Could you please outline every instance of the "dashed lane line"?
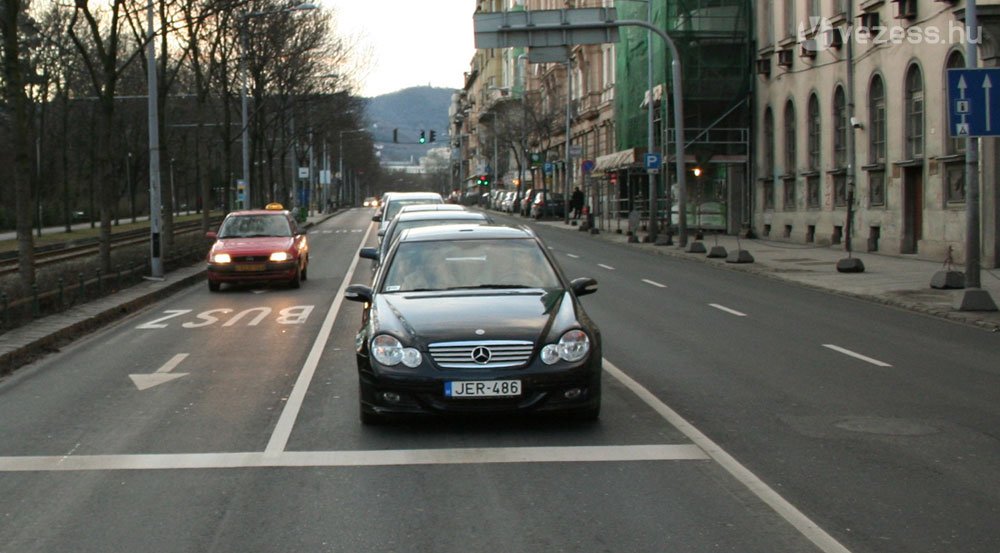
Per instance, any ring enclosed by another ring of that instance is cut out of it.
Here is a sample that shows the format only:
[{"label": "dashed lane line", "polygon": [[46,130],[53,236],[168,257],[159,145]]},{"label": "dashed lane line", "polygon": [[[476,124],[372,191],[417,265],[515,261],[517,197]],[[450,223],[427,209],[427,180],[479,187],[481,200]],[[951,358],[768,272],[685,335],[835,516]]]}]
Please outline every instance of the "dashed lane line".
[{"label": "dashed lane line", "polygon": [[642,282],[661,288],[667,288],[667,285],[663,284],[650,280],[646,279],[642,279]]},{"label": "dashed lane line", "polygon": [[824,347],[877,366],[882,367],[891,367],[892,365],[881,361],[858,353],[836,345],[830,344],[823,344]]},{"label": "dashed lane line", "polygon": [[747,315],[741,312],[724,306],[719,304],[713,303],[708,304],[712,307],[727,313],[740,317],[746,317]]},{"label": "dashed lane line", "polygon": [[607,270],[617,270],[613,267],[608,265],[602,264],[598,264],[598,266]]}]

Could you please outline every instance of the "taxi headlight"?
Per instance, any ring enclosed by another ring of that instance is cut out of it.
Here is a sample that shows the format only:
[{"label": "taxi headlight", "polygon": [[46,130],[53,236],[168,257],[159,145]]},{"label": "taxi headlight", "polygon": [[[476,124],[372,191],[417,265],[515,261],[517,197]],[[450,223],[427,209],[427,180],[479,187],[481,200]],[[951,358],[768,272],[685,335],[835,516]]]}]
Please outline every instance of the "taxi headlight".
[{"label": "taxi headlight", "polygon": [[576,329],[564,333],[557,344],[551,344],[547,345],[542,349],[541,358],[543,362],[550,365],[555,363],[560,359],[569,362],[576,362],[585,358],[588,354],[590,350],[590,345],[589,338],[583,331]]},{"label": "taxi headlight", "polygon": [[281,251],[283,252],[273,252],[270,256],[269,260],[273,262],[282,262],[290,260],[290,256],[287,252]]},{"label": "taxi headlight", "polygon": [[417,367],[422,361],[422,356],[418,350],[414,348],[404,348],[397,338],[389,335],[382,334],[377,336],[372,340],[371,349],[372,355],[378,363],[387,366],[394,366],[402,362],[406,366],[412,368]]},{"label": "taxi headlight", "polygon": [[226,253],[215,253],[212,258],[212,262],[220,264],[225,264],[231,262],[231,256]]}]

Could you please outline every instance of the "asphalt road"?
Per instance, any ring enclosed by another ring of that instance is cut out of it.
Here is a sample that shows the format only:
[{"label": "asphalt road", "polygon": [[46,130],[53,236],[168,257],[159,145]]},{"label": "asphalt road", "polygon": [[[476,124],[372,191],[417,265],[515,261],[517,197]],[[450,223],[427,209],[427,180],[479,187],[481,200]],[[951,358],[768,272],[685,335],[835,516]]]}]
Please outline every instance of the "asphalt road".
[{"label": "asphalt road", "polygon": [[552,420],[415,420],[371,429],[358,423],[353,343],[361,306],[338,299],[345,277],[361,283],[371,275],[356,249],[374,242],[369,209],[344,212],[311,230],[312,265],[302,289],[238,288],[212,294],[201,284],[34,363],[0,385],[0,552],[86,551],[103,552],[391,551],[864,552],[996,551],[998,544],[998,396],[997,337],[980,330],[750,276],[601,243],[567,230],[538,228],[569,276],[598,277],[601,291],[583,301],[604,332],[605,407],[596,425]]}]

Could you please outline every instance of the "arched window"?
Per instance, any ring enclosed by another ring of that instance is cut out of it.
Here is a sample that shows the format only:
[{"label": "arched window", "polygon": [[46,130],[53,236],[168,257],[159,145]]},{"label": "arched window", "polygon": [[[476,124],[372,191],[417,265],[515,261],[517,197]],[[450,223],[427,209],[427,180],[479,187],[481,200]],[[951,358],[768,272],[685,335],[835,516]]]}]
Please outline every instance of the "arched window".
[{"label": "arched window", "polygon": [[790,98],[786,103],[784,113],[784,137],[785,159],[785,174],[795,174],[797,162],[797,147],[795,111],[793,102]]},{"label": "arched window", "polygon": [[[948,57],[946,63],[946,73],[944,81],[947,84],[947,69],[958,69],[965,68],[965,55],[959,50],[954,50]],[[964,154],[966,150],[966,138],[954,138],[948,137],[946,147],[946,153],[951,155]]]},{"label": "arched window", "polygon": [[783,182],[783,208],[788,211],[795,208],[796,191],[797,155],[797,146],[795,109],[793,101],[789,99],[785,104],[784,115],[784,134],[785,168]]},{"label": "arched window", "polygon": [[876,74],[872,79],[869,89],[869,164],[884,164],[886,160],[886,99],[884,83],[881,77]]},{"label": "arched window", "polygon": [[922,158],[924,153],[924,96],[922,75],[919,66],[912,64],[907,72],[905,82],[905,153],[908,159],[915,159]]},{"label": "arched window", "polygon": [[839,84],[834,91],[833,107],[834,127],[833,148],[835,172],[833,178],[834,205],[840,207],[847,205],[846,184],[847,144],[847,132],[848,126],[845,91]]},{"label": "arched window", "polygon": [[774,120],[773,113],[770,107],[767,107],[764,113],[763,128],[763,153],[761,181],[763,185],[763,204],[765,209],[774,209],[774,178],[775,156],[775,141]]},{"label": "arched window", "polygon": [[807,109],[808,155],[808,168],[809,174],[806,178],[807,189],[806,194],[807,208],[820,208],[820,177],[818,173],[821,169],[821,117],[818,97],[815,93],[810,96]]},{"label": "arched window", "polygon": [[885,174],[887,125],[886,120],[886,97],[884,83],[880,75],[876,74],[872,78],[869,88],[868,118],[869,122],[869,158],[868,177],[869,205],[874,206],[885,206]]},{"label": "arched window", "polygon": [[834,159],[834,164],[836,168],[842,168],[846,167],[847,149],[847,120],[846,101],[844,89],[840,86],[837,86],[834,93],[833,107],[834,127],[833,147]]}]

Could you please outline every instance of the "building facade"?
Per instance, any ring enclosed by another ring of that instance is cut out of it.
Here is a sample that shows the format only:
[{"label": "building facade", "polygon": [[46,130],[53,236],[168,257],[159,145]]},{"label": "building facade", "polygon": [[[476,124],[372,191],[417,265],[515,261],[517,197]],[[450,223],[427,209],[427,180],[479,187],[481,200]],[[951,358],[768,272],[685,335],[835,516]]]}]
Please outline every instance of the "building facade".
[{"label": "building facade", "polygon": [[[760,236],[819,245],[842,244],[850,237],[852,250],[914,255],[925,259],[963,261],[966,235],[965,140],[951,137],[947,122],[947,69],[965,67],[964,3],[927,0],[768,0],[757,3],[757,33],[756,90],[754,111],[757,148],[755,159],[754,229]],[[997,140],[984,138],[981,153],[983,172],[981,177],[983,266],[996,266],[997,192]],[[996,2],[979,2],[986,5],[980,65],[997,65],[990,31]]]}]

